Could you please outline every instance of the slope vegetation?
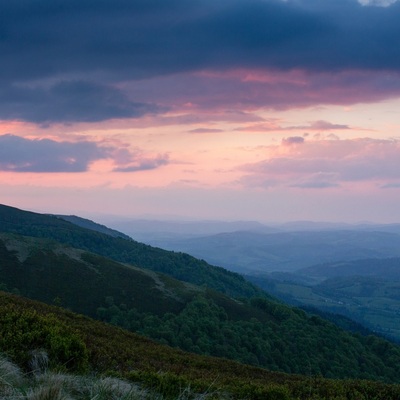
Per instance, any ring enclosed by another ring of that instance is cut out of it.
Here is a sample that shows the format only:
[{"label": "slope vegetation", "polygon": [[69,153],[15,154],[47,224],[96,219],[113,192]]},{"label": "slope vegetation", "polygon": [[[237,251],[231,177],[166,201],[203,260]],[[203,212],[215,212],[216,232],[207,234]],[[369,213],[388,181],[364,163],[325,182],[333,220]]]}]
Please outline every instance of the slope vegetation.
[{"label": "slope vegetation", "polygon": [[234,297],[250,297],[256,295],[265,296],[264,292],[246,281],[242,276],[219,267],[215,267],[184,253],[175,253],[156,248],[133,241],[84,228],[54,216],[39,214],[25,211],[0,204],[0,232],[5,232],[41,238],[49,238],[76,248],[99,254],[117,261],[168,274],[180,280],[200,285],[204,285]]},{"label": "slope vegetation", "polygon": [[354,320],[375,332],[399,343],[400,339],[400,316],[398,311],[400,307],[400,258],[387,258],[385,259],[363,259],[359,260],[325,263],[302,269],[293,274],[273,274],[262,276],[247,277],[253,282],[278,297],[291,304],[311,306],[327,312],[344,315]]},{"label": "slope vegetation", "polygon": [[180,282],[166,276],[147,270],[120,264],[97,255],[79,250],[45,239],[23,237],[13,234],[2,234],[0,238],[1,282],[3,288],[51,304],[56,304],[148,336],[166,344],[196,353],[229,358],[245,363],[285,372],[305,374],[310,373],[327,377],[377,379],[389,382],[398,382],[400,374],[400,348],[373,336],[364,337],[353,335],[320,318],[265,298],[235,300],[220,293]]},{"label": "slope vegetation", "polygon": [[[37,349],[48,354],[50,367],[64,372],[73,371],[77,373],[101,376],[105,373],[128,380],[162,395],[164,399],[177,399],[185,389],[190,387],[192,394],[201,393],[202,397],[234,399],[317,400],[366,399],[385,400],[394,400],[400,398],[400,386],[368,381],[349,380],[345,381],[329,380],[311,376],[289,375],[242,365],[232,361],[190,354],[161,345],[137,335],[58,308],[0,292],[0,349],[26,371],[32,369],[32,355],[37,354]],[[12,382],[10,377],[21,379],[12,365],[3,362],[0,366],[0,376],[7,378],[0,381],[0,393],[7,384],[9,394]],[[17,326],[19,330],[19,335],[9,335],[10,328]],[[50,393],[48,389],[35,387],[37,393]],[[65,374],[58,376],[57,383],[61,380],[67,381]],[[60,398],[61,391],[56,395],[45,398]],[[79,378],[82,383],[85,378]]]}]

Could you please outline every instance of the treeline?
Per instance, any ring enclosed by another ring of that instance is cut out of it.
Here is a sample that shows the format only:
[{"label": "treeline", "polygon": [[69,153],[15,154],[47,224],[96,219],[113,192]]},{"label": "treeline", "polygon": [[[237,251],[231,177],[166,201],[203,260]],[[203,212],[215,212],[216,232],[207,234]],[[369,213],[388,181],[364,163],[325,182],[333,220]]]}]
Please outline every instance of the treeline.
[{"label": "treeline", "polygon": [[248,320],[235,320],[229,317],[226,311],[212,300],[199,296],[194,299],[178,314],[168,313],[161,317],[147,313],[141,313],[134,309],[128,309],[124,304],[116,305],[109,296],[104,307],[98,307],[98,317],[104,321],[145,335],[157,340],[161,343],[180,348],[191,352],[233,359],[243,363],[264,367],[269,369],[299,374],[308,374],[333,378],[342,378],[379,379],[389,382],[399,382],[399,372],[400,348],[374,336],[350,335],[328,322],[316,316],[310,316],[298,309],[291,309],[285,306],[258,298],[249,301],[250,305],[263,311],[269,319],[268,323],[264,323],[254,317]]}]

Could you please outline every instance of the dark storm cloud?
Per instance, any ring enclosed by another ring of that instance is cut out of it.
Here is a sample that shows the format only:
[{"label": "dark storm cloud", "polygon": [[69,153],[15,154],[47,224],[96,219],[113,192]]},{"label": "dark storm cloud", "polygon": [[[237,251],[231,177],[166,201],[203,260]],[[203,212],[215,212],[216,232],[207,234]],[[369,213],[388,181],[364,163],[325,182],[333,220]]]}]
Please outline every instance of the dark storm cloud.
[{"label": "dark storm cloud", "polygon": [[39,123],[45,123],[71,121],[90,122],[102,121],[113,118],[119,118],[138,117],[150,112],[158,111],[158,106],[130,101],[124,93],[117,89],[104,85],[81,81],[63,81],[48,87],[36,87],[3,85],[0,89],[0,118],[6,120],[12,119],[29,121]]},{"label": "dark storm cloud", "polygon": [[0,51],[2,59],[0,76],[14,79],[39,78],[65,73],[100,72],[108,73],[112,79],[119,79],[118,74],[133,77],[209,67],[230,67],[234,64],[244,66],[326,69],[335,68],[398,68],[400,64],[400,50],[395,39],[399,37],[400,29],[398,22],[399,3],[387,8],[363,7],[354,0],[317,1],[313,0],[288,1],[270,0],[221,0],[217,2],[209,0],[166,0],[160,1],[130,0],[99,1],[87,0],[19,0],[2,3],[0,10]]},{"label": "dark storm cloud", "polygon": [[[363,7],[355,0],[290,0],[285,2],[278,0],[162,0],[68,0],[13,0],[0,4],[0,72],[1,108],[5,108],[2,118],[16,118],[34,121],[91,121],[141,115],[153,107],[136,103],[108,85],[129,80],[204,69],[263,68],[303,69],[313,71],[331,71],[349,69],[369,69],[398,70],[400,66],[400,26],[398,19],[400,4],[396,3],[390,7]],[[76,86],[76,82],[91,86],[93,91],[88,93],[79,88],[66,90],[65,85]],[[64,89],[66,98],[64,105],[59,95]],[[8,104],[7,95],[10,90],[14,100]],[[36,109],[28,110],[37,103]]]},{"label": "dark storm cloud", "polygon": [[87,170],[90,163],[94,161],[108,157],[108,150],[100,148],[94,143],[88,142],[70,143],[72,142],[57,142],[49,139],[31,140],[12,135],[4,135],[0,137],[0,170],[4,171],[23,172],[82,172]]}]

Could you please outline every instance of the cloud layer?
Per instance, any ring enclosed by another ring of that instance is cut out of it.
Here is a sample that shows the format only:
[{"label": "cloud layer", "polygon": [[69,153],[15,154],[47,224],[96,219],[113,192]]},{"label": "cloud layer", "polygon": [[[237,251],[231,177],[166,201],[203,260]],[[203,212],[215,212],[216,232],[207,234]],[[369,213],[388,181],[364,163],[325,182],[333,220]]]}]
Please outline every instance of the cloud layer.
[{"label": "cloud layer", "polygon": [[[400,94],[400,47],[394,38],[400,37],[400,26],[398,19],[400,4],[389,1],[361,2],[370,5],[381,5],[387,7],[365,7],[355,0],[320,1],[316,0],[221,0],[217,2],[209,0],[131,0],[106,1],[102,0],[20,0],[1,3],[0,10],[0,118],[13,119],[43,123],[84,121],[93,122],[116,118],[131,118],[164,111],[175,104],[166,93],[160,108],[158,98],[145,99],[147,93],[160,93],[152,79],[173,76],[173,90],[182,95],[180,73],[193,82],[197,104],[204,106],[211,100],[223,107],[242,106],[281,108],[314,104],[322,99],[329,102],[328,91],[336,75],[343,94],[332,93],[333,101],[359,102],[366,93],[375,98],[384,98]],[[229,79],[203,77],[202,83],[192,75],[203,71],[218,71],[223,74],[234,70],[259,71],[285,71],[289,80],[292,71],[303,71],[306,81],[302,84],[287,81],[253,82],[233,76]],[[127,83],[141,81],[144,88],[142,95],[128,89]],[[202,98],[200,84],[211,92]],[[312,97],[322,85],[319,98]],[[209,88],[214,85],[217,96]],[[366,89],[357,92],[357,86]],[[291,96],[281,96],[288,91]],[[351,93],[346,84],[353,89]]]},{"label": "cloud layer", "polygon": [[396,140],[361,139],[345,140],[312,140],[308,141],[301,137],[290,137],[283,140],[280,146],[269,148],[270,154],[264,161],[245,165],[240,169],[247,174],[241,179],[241,183],[247,186],[264,187],[271,187],[280,186],[285,187],[322,188],[337,187],[351,183],[372,182],[381,186],[397,185],[400,180],[400,142]]}]

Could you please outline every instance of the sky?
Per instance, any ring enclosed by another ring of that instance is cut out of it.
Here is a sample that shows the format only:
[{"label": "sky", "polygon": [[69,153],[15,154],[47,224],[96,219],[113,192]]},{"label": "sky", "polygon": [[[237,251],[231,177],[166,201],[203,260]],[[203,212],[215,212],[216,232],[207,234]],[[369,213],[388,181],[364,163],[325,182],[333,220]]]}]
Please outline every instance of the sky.
[{"label": "sky", "polygon": [[91,216],[104,214],[128,217],[240,220],[280,222],[297,220],[400,223],[400,0],[17,0],[0,2],[0,203],[34,211]]}]

